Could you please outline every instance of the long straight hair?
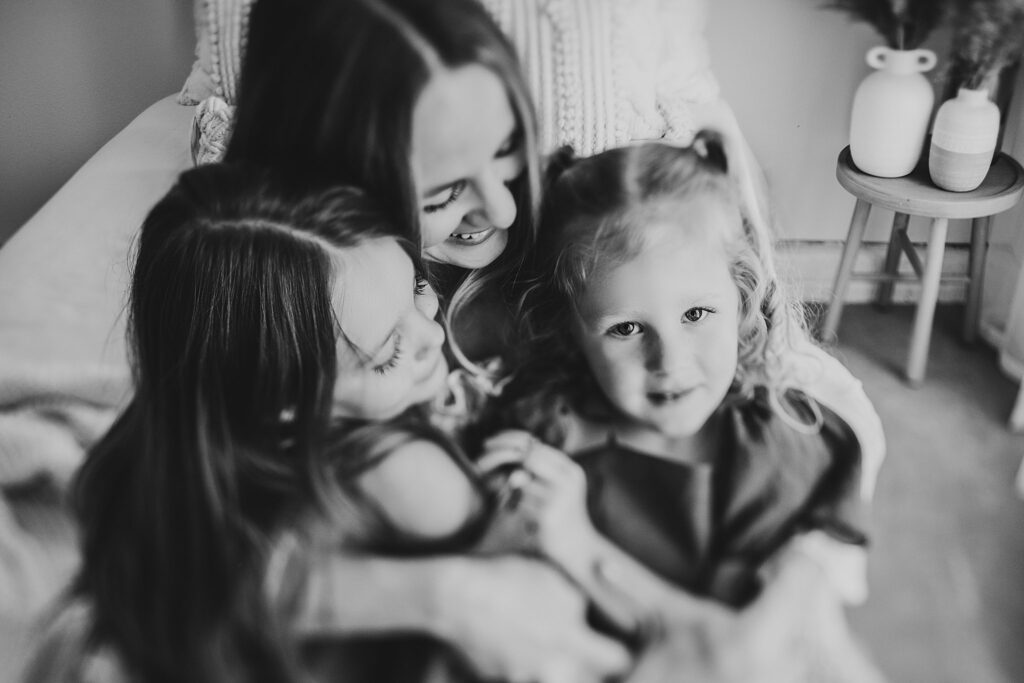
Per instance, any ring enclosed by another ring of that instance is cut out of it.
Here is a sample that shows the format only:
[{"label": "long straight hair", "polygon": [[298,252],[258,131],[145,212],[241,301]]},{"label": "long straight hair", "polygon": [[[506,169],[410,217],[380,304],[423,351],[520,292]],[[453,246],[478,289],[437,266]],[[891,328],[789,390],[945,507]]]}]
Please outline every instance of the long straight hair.
[{"label": "long straight hair", "polygon": [[145,219],[138,242],[130,290],[128,335],[135,382],[135,396],[104,438],[92,449],[74,484],[74,504],[81,524],[83,563],[72,593],[94,607],[91,642],[112,646],[131,675],[149,681],[292,680],[297,670],[286,637],[263,596],[263,566],[272,537],[294,500],[320,500],[325,487],[316,479],[318,447],[328,421],[336,372],[339,326],[332,305],[338,251],[386,234],[386,223],[356,190],[338,188],[299,198],[286,194],[262,172],[224,165],[187,171]]},{"label": "long straight hair", "polygon": [[296,183],[349,183],[363,188],[389,210],[409,241],[422,247],[419,199],[416,194],[411,167],[412,114],[421,92],[437,69],[477,64],[489,69],[504,85],[522,137],[527,168],[510,186],[518,210],[505,251],[495,262],[460,279],[454,291],[444,292],[449,320],[487,288],[505,288],[518,273],[535,240],[540,181],[536,120],[532,102],[512,46],[479,2],[465,0],[259,0],[252,11],[234,128],[225,159],[251,162],[277,169]]}]

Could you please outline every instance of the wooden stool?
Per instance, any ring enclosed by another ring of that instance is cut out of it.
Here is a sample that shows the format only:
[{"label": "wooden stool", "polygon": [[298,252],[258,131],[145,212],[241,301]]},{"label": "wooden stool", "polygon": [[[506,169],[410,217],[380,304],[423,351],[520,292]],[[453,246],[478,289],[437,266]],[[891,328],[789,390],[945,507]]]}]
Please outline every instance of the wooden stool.
[{"label": "wooden stool", "polygon": [[[839,154],[836,173],[839,183],[857,199],[834,285],[832,299],[822,330],[822,338],[833,340],[842,314],[845,291],[852,278],[882,282],[877,298],[882,305],[891,303],[894,282],[921,281],[922,288],[917,307],[905,375],[911,384],[919,384],[924,378],[931,330],[941,277],[941,269],[949,218],[972,218],[970,262],[968,275],[944,279],[969,282],[963,339],[973,343],[977,332],[985,258],[987,249],[990,217],[1014,206],[1024,193],[1024,169],[1010,156],[999,152],[981,187],[969,192],[949,192],[932,185],[925,162],[921,164],[909,175],[899,178],[880,178],[863,173],[854,166],[848,146]],[[883,273],[853,273],[853,267],[872,205],[895,210]],[[907,235],[908,220],[913,215],[932,218],[925,261],[921,262]],[[903,276],[897,274],[902,253],[906,255],[916,275]]]}]

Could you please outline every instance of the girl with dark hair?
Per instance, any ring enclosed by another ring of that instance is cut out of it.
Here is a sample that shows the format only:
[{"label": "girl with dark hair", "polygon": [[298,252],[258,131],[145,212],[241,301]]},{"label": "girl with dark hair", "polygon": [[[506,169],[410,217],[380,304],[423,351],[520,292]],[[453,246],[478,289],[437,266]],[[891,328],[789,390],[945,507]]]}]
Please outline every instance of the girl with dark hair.
[{"label": "girl with dark hair", "polygon": [[[554,161],[542,211],[538,244],[521,299],[525,359],[500,399],[499,422],[526,430],[573,457],[587,477],[586,511],[600,532],[663,579],[690,594],[728,607],[754,640],[703,636],[726,671],[740,671],[758,641],[782,645],[776,664],[810,666],[810,672],[776,679],[756,666],[736,680],[877,680],[846,631],[840,605],[865,599],[864,526],[870,486],[862,476],[861,450],[852,430],[839,416],[801,391],[789,372],[805,337],[799,311],[788,301],[772,267],[770,249],[743,219],[719,134],[702,130],[689,149],[650,143],[612,150],[578,161],[566,156]],[[635,596],[661,634],[677,620],[684,634],[716,625],[688,600],[683,609],[665,609],[676,600],[657,590]],[[562,565],[599,567],[606,552],[599,543],[575,543],[553,553],[582,552],[583,557],[562,559]],[[546,484],[540,475],[527,483],[523,495],[543,497]],[[642,661],[637,680],[666,680],[646,673]],[[635,584],[622,584],[623,592],[636,592]]]},{"label": "girl with dark hair", "polygon": [[[337,548],[290,553],[285,541],[301,526],[300,512],[311,507],[330,518],[338,489],[322,448],[332,418],[384,424],[443,391],[448,375],[436,297],[417,269],[420,252],[392,234],[391,224],[360,191],[341,187],[301,194],[285,189],[265,172],[225,164],[188,171],[149,214],[140,232],[130,290],[128,332],[134,371],[135,396],[104,438],[92,449],[75,482],[73,501],[82,531],[82,566],[38,653],[28,680],[275,681],[300,679],[306,674],[295,645],[303,636],[385,635],[412,630],[462,646],[475,623],[494,616],[474,612],[480,604],[504,604],[492,595],[508,576],[534,580],[522,600],[529,615],[548,615],[552,652],[592,664],[597,674],[620,667],[626,656],[585,628],[582,601],[566,583],[524,560],[494,561],[474,578],[479,596],[454,579],[458,561],[423,561],[415,578],[374,592],[374,560],[345,558]],[[543,665],[545,648],[522,635],[508,661],[525,652]],[[474,670],[503,671],[506,659],[487,670],[471,655],[503,649],[485,641],[466,657]],[[348,580],[353,566],[372,578],[370,589]],[[400,458],[403,445],[386,440],[379,443]],[[368,589],[372,605],[359,598]]]}]

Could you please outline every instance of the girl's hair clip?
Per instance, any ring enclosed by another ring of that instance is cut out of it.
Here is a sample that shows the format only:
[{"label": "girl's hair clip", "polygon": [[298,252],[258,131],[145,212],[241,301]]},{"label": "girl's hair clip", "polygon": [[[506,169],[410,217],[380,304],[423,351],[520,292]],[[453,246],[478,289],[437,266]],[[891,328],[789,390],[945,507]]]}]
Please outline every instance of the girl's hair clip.
[{"label": "girl's hair clip", "polygon": [[702,129],[696,133],[691,148],[696,155],[705,162],[724,173],[728,173],[728,161],[725,153],[723,137],[721,133],[712,129]]},{"label": "girl's hair clip", "polygon": [[549,156],[544,172],[544,179],[546,186],[550,187],[560,178],[562,174],[574,165],[578,159],[572,146],[568,145],[564,145],[556,150]]}]

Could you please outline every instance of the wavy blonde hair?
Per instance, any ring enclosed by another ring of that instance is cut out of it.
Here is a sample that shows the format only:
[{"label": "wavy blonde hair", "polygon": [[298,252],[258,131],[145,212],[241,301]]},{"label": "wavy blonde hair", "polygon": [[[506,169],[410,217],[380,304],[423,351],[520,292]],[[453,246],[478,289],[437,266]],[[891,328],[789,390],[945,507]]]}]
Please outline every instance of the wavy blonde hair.
[{"label": "wavy blonde hair", "polygon": [[737,210],[738,229],[723,237],[731,274],[740,294],[738,367],[733,391],[749,397],[758,384],[779,392],[784,384],[782,356],[807,337],[801,312],[786,295],[775,270],[772,241],[763,228],[747,218],[729,170],[721,134],[706,129],[698,133],[691,147],[682,148],[656,142],[613,149],[585,159],[576,159],[565,149],[551,161],[538,232],[538,245],[518,299],[519,334],[525,356],[521,360],[525,383],[580,397],[590,394],[596,385],[566,322],[576,315],[575,305],[592,277],[604,268],[631,260],[645,248],[645,227],[672,210],[677,217],[679,205],[707,195]]}]

